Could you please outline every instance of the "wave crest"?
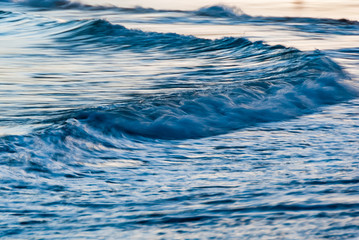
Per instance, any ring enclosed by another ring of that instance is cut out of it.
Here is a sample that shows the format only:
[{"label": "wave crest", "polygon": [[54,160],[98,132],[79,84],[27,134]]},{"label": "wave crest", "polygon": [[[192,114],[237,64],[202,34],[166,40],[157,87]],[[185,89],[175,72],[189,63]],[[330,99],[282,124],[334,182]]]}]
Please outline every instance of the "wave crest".
[{"label": "wave crest", "polygon": [[203,64],[176,73],[175,78],[161,79],[162,85],[154,85],[153,89],[166,89],[166,93],[151,96],[143,95],[135,97],[130,101],[101,108],[86,109],[66,115],[61,119],[76,119],[85,125],[107,134],[116,135],[129,134],[151,138],[168,139],[177,139],[198,138],[221,134],[245,127],[264,122],[285,120],[315,111],[318,107],[352,98],[356,93],[343,83],[347,76],[338,65],[323,55],[320,51],[306,52],[278,45],[272,46],[259,42],[252,42],[244,38],[226,38],[211,40],[170,33],[145,32],[126,28],[120,25],[116,25],[104,20],[81,20],[62,23],[52,23],[60,30],[50,36],[53,40],[60,43],[73,54],[77,46],[86,46],[79,49],[80,54],[89,49],[88,44],[95,45],[93,51],[99,51],[99,46],[104,46],[113,53],[125,50],[145,54],[147,58],[157,60],[160,55],[165,59],[178,58],[203,60]]},{"label": "wave crest", "polygon": [[198,10],[194,12],[197,15],[210,17],[223,18],[236,18],[246,16],[242,10],[236,7],[232,7],[224,5],[212,5],[214,6],[209,6],[203,7]]},{"label": "wave crest", "polygon": [[[136,56],[146,55],[146,60],[156,61],[161,58],[171,64],[171,59],[194,59],[191,67],[174,69],[173,73],[147,77],[143,81],[150,81],[149,86],[157,91],[157,95],[144,95],[135,96],[129,101],[102,108],[85,109],[63,115],[62,119],[75,119],[85,126],[110,135],[128,134],[150,138],[169,139],[177,139],[198,138],[227,133],[231,131],[263,122],[278,121],[288,119],[312,112],[323,105],[336,103],[353,97],[357,94],[343,83],[348,78],[341,68],[319,51],[305,52],[278,45],[272,46],[259,42],[252,42],[244,38],[225,38],[212,40],[170,33],[147,32],[125,28],[124,26],[113,24],[105,20],[79,20],[62,23],[56,22],[46,22],[44,31],[49,31],[48,38],[58,44],[52,44],[53,48],[71,51],[74,55],[77,46],[81,46],[78,54],[83,54],[90,50],[99,51],[101,46],[105,46],[104,50],[117,54],[124,50],[141,54]],[[157,77],[162,77],[161,81],[152,80]],[[36,29],[40,28],[45,24],[37,24]],[[56,125],[58,120],[52,120]]]}]

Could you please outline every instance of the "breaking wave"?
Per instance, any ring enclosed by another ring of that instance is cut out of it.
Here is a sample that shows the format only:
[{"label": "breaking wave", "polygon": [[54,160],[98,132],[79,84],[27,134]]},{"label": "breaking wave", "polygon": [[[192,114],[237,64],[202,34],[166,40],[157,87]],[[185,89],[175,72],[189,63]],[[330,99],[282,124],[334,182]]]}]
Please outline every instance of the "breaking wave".
[{"label": "breaking wave", "polygon": [[244,12],[240,9],[235,7],[231,7],[224,5],[212,5],[214,6],[209,6],[203,7],[193,13],[197,14],[196,15],[209,17],[222,18],[234,18],[249,17],[248,15],[244,14]]},{"label": "breaking wave", "polygon": [[48,37],[72,50],[79,46],[94,45],[94,49],[110,46],[112,51],[130,51],[151,53],[152,49],[163,53],[168,57],[202,59],[207,59],[205,65],[198,65],[189,70],[177,74],[175,83],[172,78],[167,80],[167,85],[152,85],[154,89],[166,89],[165,93],[158,92],[154,95],[139,95],[128,101],[105,106],[77,110],[63,117],[65,121],[73,119],[89,127],[114,136],[129,134],[151,138],[168,139],[177,139],[200,138],[227,133],[231,131],[263,122],[280,121],[315,111],[320,106],[339,102],[354,96],[355,92],[342,82],[348,78],[339,66],[319,51],[305,52],[279,45],[272,46],[259,42],[252,42],[244,38],[227,38],[212,40],[174,34],[167,34],[128,29],[120,25],[116,25],[104,20],[82,20],[63,23],[52,23],[54,28],[59,30],[55,32],[46,28],[51,33]]},{"label": "breaking wave", "polygon": [[[37,124],[41,125],[30,133],[2,136],[0,140],[0,149],[3,156],[22,159],[30,154],[32,159],[39,161],[50,158],[56,161],[71,162],[102,158],[104,154],[117,155],[116,149],[128,149],[139,140],[143,142],[192,139],[209,137],[268,122],[288,120],[317,111],[320,107],[345,101],[358,95],[356,90],[345,83],[351,79],[339,66],[319,50],[306,52],[279,45],[272,46],[259,41],[253,42],[244,38],[225,38],[212,40],[170,33],[146,32],[117,25],[105,20],[94,19],[63,22],[50,21],[45,18],[31,17],[31,21],[23,21],[30,17],[25,14],[0,11],[0,21],[20,22],[12,27],[12,31],[5,34],[22,34],[25,27],[27,35],[21,37],[48,39],[49,44],[36,47],[45,47],[80,55],[97,53],[144,57],[145,61],[155,61],[163,60],[168,62],[167,74],[143,76],[149,91],[128,96],[115,88],[111,96],[126,96],[126,100],[113,99],[112,103],[103,103],[100,99],[107,98],[99,93],[92,94],[88,104],[78,105],[65,111],[54,112],[40,105],[31,113],[31,119],[38,117]],[[192,66],[178,67],[174,65],[187,59],[193,62]],[[76,102],[76,93],[68,96],[70,103]],[[39,165],[54,164],[45,160]],[[23,122],[18,124],[28,124],[26,114]],[[211,9],[213,17],[219,9]],[[139,73],[144,66],[139,65],[138,69]],[[103,146],[95,150],[94,146]],[[127,55],[134,52],[138,55]],[[101,90],[105,86],[98,86]]]}]

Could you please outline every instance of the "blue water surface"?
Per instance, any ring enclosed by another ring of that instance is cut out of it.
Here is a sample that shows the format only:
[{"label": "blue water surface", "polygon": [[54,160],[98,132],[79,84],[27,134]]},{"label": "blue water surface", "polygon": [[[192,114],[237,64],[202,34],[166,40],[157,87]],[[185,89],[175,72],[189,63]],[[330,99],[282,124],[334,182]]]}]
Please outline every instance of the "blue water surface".
[{"label": "blue water surface", "polygon": [[[359,116],[358,83],[359,52],[355,38],[359,41],[359,22],[344,19],[250,16],[237,9],[222,5],[206,6],[197,10],[159,10],[141,7],[129,8],[107,5],[92,5],[64,0],[28,1],[1,1],[0,5],[0,199],[0,239],[11,239],[355,239],[359,237]],[[231,29],[252,29],[251,35],[236,33],[218,37],[214,33],[224,27]],[[324,48],[308,50],[310,44],[319,42]],[[187,29],[197,29],[199,34],[186,34]]]}]

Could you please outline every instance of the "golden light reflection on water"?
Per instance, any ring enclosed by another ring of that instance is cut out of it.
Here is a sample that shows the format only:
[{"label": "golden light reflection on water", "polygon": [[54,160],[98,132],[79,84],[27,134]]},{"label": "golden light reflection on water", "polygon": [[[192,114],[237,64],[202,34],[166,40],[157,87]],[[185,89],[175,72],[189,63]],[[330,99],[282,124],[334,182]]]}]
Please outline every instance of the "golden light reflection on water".
[{"label": "golden light reflection on water", "polygon": [[245,13],[256,16],[260,15],[263,16],[289,16],[339,18],[345,18],[353,20],[359,20],[359,1],[355,0],[269,0],[254,0],[250,1],[244,0],[195,0],[197,1],[183,0],[168,1],[162,0],[149,1],[141,0],[104,0],[100,1],[96,0],[88,0],[84,1],[92,4],[111,4],[123,7],[132,7],[134,6],[149,7],[157,9],[169,9],[194,10],[204,6],[223,4],[230,6],[240,7]]}]

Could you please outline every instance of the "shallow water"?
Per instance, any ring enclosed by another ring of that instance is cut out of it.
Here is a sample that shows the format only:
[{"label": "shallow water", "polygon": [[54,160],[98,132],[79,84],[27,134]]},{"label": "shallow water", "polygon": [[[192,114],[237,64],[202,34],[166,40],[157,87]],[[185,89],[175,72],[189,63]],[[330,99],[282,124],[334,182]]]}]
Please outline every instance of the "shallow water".
[{"label": "shallow water", "polygon": [[[359,23],[353,10],[358,7],[354,1],[334,2],[315,15],[321,2],[295,2],[273,1],[276,11],[263,2],[250,3],[228,2],[223,5],[207,2],[163,4],[159,2],[106,2],[34,1],[30,0],[4,1],[0,2],[0,109],[2,114],[0,118],[0,237],[7,239],[216,239],[230,238],[251,239],[354,239],[359,237],[358,132]],[[345,14],[338,17],[329,15],[330,6],[342,9],[335,14]],[[253,14],[256,9],[263,12]]]}]

